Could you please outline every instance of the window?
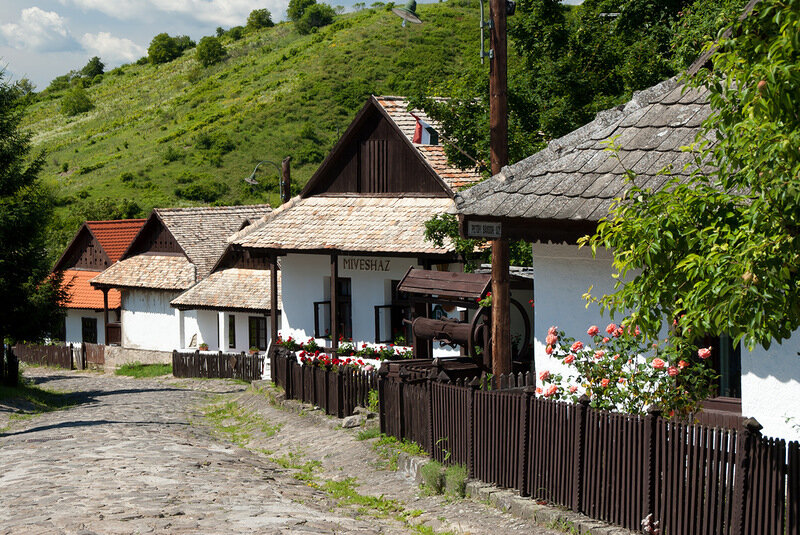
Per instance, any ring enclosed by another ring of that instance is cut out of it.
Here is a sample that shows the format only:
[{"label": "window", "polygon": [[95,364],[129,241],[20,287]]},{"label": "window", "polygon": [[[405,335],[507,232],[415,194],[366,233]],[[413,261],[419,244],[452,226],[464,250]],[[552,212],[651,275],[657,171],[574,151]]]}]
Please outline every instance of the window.
[{"label": "window", "polygon": [[347,340],[352,339],[352,287],[350,278],[337,278],[337,292],[338,296],[337,303],[336,319],[337,323],[337,330],[340,336]]},{"label": "window", "polygon": [[85,317],[81,317],[82,327],[82,342],[96,344],[97,342],[97,318]]},{"label": "window", "polygon": [[234,315],[228,315],[228,330],[229,328],[228,337],[228,348],[236,348],[236,339],[235,326],[236,324]]},{"label": "window", "polygon": [[711,365],[719,376],[717,387],[717,396],[735,398],[741,398],[741,349],[738,343],[735,347],[732,340],[727,334],[705,340],[706,342],[705,347],[712,346]]},{"label": "window", "polygon": [[399,281],[393,280],[389,282],[391,286],[391,303],[386,305],[379,305],[375,306],[375,343],[394,343],[398,345],[406,345],[410,344],[411,337],[410,330],[410,325],[403,323],[403,319],[411,319],[411,310],[408,301],[405,296],[400,294],[397,289]]},{"label": "window", "polygon": [[266,318],[262,316],[249,316],[249,347],[255,347],[262,351],[267,349],[266,336],[267,329]]}]

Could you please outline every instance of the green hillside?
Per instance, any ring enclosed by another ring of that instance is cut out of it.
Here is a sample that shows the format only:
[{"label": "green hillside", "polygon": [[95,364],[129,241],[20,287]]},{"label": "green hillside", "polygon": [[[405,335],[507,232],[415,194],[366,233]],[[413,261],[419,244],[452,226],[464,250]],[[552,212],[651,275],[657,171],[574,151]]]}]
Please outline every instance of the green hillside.
[{"label": "green hillside", "polygon": [[292,178],[299,187],[308,180],[370,93],[403,95],[421,93],[464,69],[465,64],[478,62],[478,10],[444,3],[419,6],[424,24],[401,27],[399,19],[388,11],[368,9],[338,17],[334,23],[310,35],[300,35],[290,22],[247,34],[238,41],[222,38],[229,55],[224,62],[203,69],[192,49],[173,62],[161,65],[131,64],[106,72],[101,81],[86,90],[95,107],[89,112],[69,118],[60,112],[62,93],[44,94],[27,111],[24,127],[32,133],[35,148],[45,150],[47,163],[41,175],[55,187],[59,200],[53,248],[57,250],[85,218],[145,215],[152,207],[215,203],[222,204],[265,202],[278,205],[277,171],[269,165],[260,166],[259,178],[264,186],[255,190],[243,181],[260,159],[279,163],[284,156],[293,157]]}]

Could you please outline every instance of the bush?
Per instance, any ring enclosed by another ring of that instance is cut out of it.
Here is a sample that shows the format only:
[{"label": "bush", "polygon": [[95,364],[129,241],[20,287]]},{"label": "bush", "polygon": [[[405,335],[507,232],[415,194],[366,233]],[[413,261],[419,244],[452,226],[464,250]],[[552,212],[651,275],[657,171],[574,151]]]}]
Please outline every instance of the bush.
[{"label": "bush", "polygon": [[215,201],[224,195],[228,190],[227,184],[212,180],[200,180],[175,189],[175,195],[183,199],[199,201],[210,203]]},{"label": "bush", "polygon": [[260,29],[275,26],[271,18],[271,12],[267,9],[255,9],[249,14],[246,25],[248,29]]},{"label": "bush", "polygon": [[289,19],[295,22],[299,21],[307,8],[315,4],[316,4],[316,0],[290,0],[288,6],[287,11],[287,15]]},{"label": "bush", "polygon": [[334,10],[327,4],[314,4],[306,8],[301,18],[296,22],[296,26],[299,33],[304,34],[310,33],[315,29],[331,24],[335,15]]},{"label": "bush", "polygon": [[148,48],[148,57],[150,62],[154,64],[158,64],[170,62],[180,56],[181,52],[174,38],[170,37],[167,33],[160,33],[153,38]]},{"label": "bush", "polygon": [[163,159],[165,163],[173,162],[181,159],[184,157],[183,153],[179,150],[171,146],[170,146],[163,152]]},{"label": "bush", "polygon": [[241,26],[235,26],[231,28],[226,34],[234,41],[238,40],[242,38],[244,34],[244,28]]},{"label": "bush", "polygon": [[221,61],[226,55],[225,49],[218,39],[219,38],[206,36],[201,39],[197,47],[197,59],[203,66],[207,67]]},{"label": "bush", "polygon": [[465,496],[466,480],[468,475],[466,467],[462,465],[451,465],[446,468],[444,473],[445,487],[445,492],[449,495],[454,497],[461,498]]},{"label": "bush", "polygon": [[196,43],[192,40],[191,40],[189,36],[184,35],[180,36],[173,38],[178,49],[181,52],[195,47]]},{"label": "bush", "polygon": [[444,484],[444,471],[442,465],[436,461],[431,461],[420,467],[420,475],[422,479],[422,485],[427,491],[433,494],[440,494],[443,492]]},{"label": "bush", "polygon": [[104,74],[104,68],[105,66],[98,56],[93,56],[89,61],[80,71],[82,76],[92,79],[99,75]]},{"label": "bush", "polygon": [[76,85],[69,90],[62,98],[61,103],[61,112],[68,116],[74,116],[81,113],[87,112],[94,108],[94,106],[83,87],[79,85]]}]

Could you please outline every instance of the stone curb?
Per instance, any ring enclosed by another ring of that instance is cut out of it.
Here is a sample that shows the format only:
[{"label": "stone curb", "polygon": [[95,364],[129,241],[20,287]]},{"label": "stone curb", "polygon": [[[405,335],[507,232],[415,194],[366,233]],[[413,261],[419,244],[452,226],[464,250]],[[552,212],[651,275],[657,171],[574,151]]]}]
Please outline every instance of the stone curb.
[{"label": "stone curb", "polygon": [[[582,535],[637,535],[635,532],[592,519],[584,515],[552,506],[538,504],[531,499],[521,497],[517,492],[497,487],[472,478],[466,482],[466,497],[489,504],[501,511],[522,519],[531,520],[544,527],[559,529],[568,529],[570,533]],[[328,416],[320,409],[303,402],[285,399],[284,393],[275,393],[274,401],[286,409],[313,419],[314,421],[332,428],[341,428],[341,423],[339,419]],[[403,452],[398,452],[397,469],[418,484],[422,484],[421,467],[432,460],[426,457],[411,456]],[[268,390],[275,392],[269,380],[252,381],[252,386],[258,390]]]}]

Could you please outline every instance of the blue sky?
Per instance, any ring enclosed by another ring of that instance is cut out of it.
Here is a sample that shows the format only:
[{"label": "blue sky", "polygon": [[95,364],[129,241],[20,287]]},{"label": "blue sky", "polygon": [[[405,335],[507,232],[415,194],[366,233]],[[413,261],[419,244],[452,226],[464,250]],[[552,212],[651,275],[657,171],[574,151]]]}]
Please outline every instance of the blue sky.
[{"label": "blue sky", "polygon": [[[205,35],[213,35],[218,25],[225,28],[244,24],[248,15],[253,9],[268,8],[274,21],[284,20],[288,0],[36,0],[32,1],[2,0],[0,4],[0,66],[5,68],[6,79],[29,78],[41,91],[55,77],[80,68],[93,56],[99,56],[108,68],[131,62],[146,54],[146,48],[154,35],[164,32],[174,35],[188,35],[196,40]],[[348,7],[358,0],[338,0],[327,3]],[[568,0],[568,3],[577,3],[581,0]]]}]

